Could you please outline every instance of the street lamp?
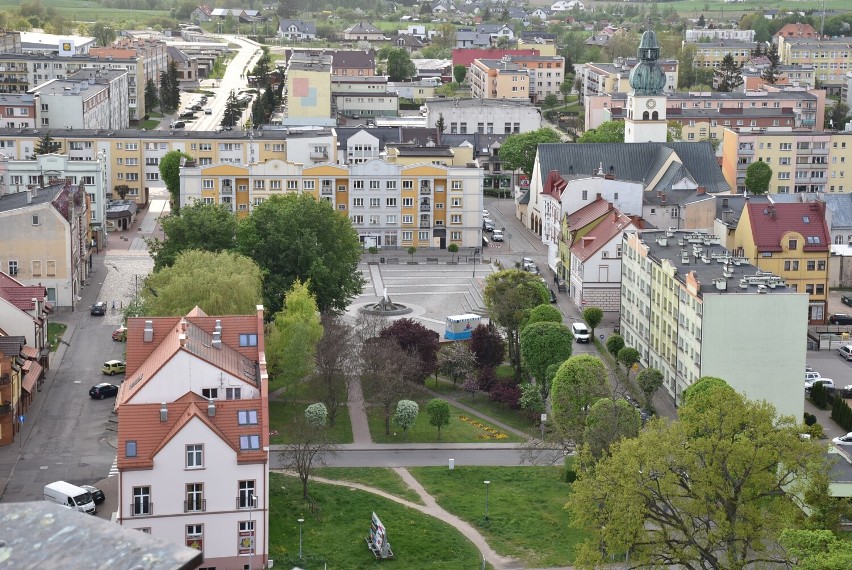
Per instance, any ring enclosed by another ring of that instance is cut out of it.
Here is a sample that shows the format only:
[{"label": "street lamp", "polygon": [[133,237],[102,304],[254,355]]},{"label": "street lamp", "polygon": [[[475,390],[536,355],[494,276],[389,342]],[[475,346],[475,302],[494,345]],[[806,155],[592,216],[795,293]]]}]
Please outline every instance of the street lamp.
[{"label": "street lamp", "polygon": [[487,479],[484,483],[486,487],[485,511],[485,521],[489,521],[488,508],[488,501],[489,489],[490,481],[488,480]]},{"label": "street lamp", "polygon": [[301,561],[302,557],[302,526],[304,522],[304,518],[300,518],[298,519],[299,527],[299,558]]}]

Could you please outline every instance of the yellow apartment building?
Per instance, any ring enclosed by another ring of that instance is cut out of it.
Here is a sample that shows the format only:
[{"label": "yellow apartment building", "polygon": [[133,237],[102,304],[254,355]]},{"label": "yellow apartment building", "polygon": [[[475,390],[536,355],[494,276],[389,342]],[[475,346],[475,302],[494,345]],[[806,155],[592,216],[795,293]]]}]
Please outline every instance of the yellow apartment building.
[{"label": "yellow apartment building", "polygon": [[757,42],[746,42],[735,40],[724,39],[705,43],[691,43],[684,41],[682,44],[683,48],[687,45],[695,46],[696,50],[694,61],[695,67],[711,67],[715,68],[719,66],[726,55],[730,54],[738,65],[742,65],[751,57],[751,53],[757,46]]},{"label": "yellow apartment building", "polygon": [[738,132],[726,128],[722,145],[722,171],[728,184],[741,194],[745,189],[745,177],[748,166],[755,161],[765,161],[773,170],[768,193],[790,194],[795,193],[842,193],[852,191],[852,133],[818,132]]},{"label": "yellow apartment building", "polygon": [[782,63],[786,65],[813,65],[817,85],[826,90],[829,96],[840,95],[846,74],[851,68],[849,62],[852,57],[852,42],[847,38],[827,38],[823,39],[815,38],[778,36],[778,50]]},{"label": "yellow apartment building", "polygon": [[337,123],[332,116],[332,55],[326,54],[296,52],[291,55],[285,74],[287,109],[285,124],[292,125],[312,125],[331,126]]},{"label": "yellow apartment building", "polygon": [[745,258],[760,270],[780,276],[791,290],[809,295],[808,320],[810,324],[823,324],[827,318],[826,309],[829,290],[828,281],[828,265],[831,252],[831,239],[825,215],[825,204],[820,202],[767,204],[747,203],[735,230],[733,242],[735,254]]},{"label": "yellow apartment building", "polygon": [[394,163],[379,159],[349,165],[331,164],[305,165],[274,159],[261,163],[244,165],[238,164],[201,165],[196,162],[188,162],[181,170],[181,205],[200,200],[209,203],[227,204],[239,216],[244,216],[268,197],[288,192],[305,193],[330,202],[334,208],[351,219],[365,247],[375,246],[386,249],[415,247],[445,249],[451,242],[461,247],[479,247],[481,243],[481,223],[483,171],[480,167],[450,166],[422,161],[410,164]]},{"label": "yellow apartment building", "polygon": [[494,59],[477,59],[470,65],[470,75],[471,93],[474,98],[485,99],[531,99],[530,76],[528,70],[517,64],[511,62],[508,57],[500,60]]}]

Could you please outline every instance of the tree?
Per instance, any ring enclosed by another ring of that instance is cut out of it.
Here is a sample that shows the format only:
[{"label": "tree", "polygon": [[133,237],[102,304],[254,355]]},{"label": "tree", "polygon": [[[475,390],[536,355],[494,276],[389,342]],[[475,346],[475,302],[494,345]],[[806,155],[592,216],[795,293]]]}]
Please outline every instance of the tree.
[{"label": "tree", "polygon": [[445,400],[439,399],[433,399],[427,403],[426,411],[429,416],[429,424],[438,428],[438,437],[440,438],[441,429],[450,424],[450,409],[449,405]]},{"label": "tree", "polygon": [[731,390],[716,387],[691,399],[678,409],[679,421],[651,420],[636,438],[622,440],[597,462],[582,456],[575,461],[578,477],[567,505],[575,524],[592,534],[578,549],[576,564],[585,569],[604,563],[611,553],[630,552],[630,564],[635,567],[668,567],[728,569],[786,566],[787,554],[776,545],[780,533],[801,515],[797,501],[812,472],[823,468],[824,446],[799,438],[799,423],[790,417],[778,417],[770,403],[749,401]]},{"label": "tree", "polygon": [[589,326],[591,330],[591,336],[594,338],[595,330],[600,324],[603,318],[603,310],[597,307],[589,307],[583,310],[583,318]]},{"label": "tree", "polygon": [[729,52],[723,58],[717,70],[719,78],[719,85],[718,90],[724,92],[731,92],[738,87],[743,84],[742,72],[742,66],[736,63],[732,56]]},{"label": "tree", "polygon": [[233,89],[231,90],[226,101],[225,107],[220,125],[225,128],[232,128],[238,124],[242,114],[242,108]]},{"label": "tree", "polygon": [[540,389],[537,385],[525,382],[520,385],[521,396],[518,402],[522,410],[526,410],[531,417],[536,418],[545,411],[545,402]]},{"label": "tree", "polygon": [[852,542],[839,539],[831,530],[806,530],[784,529],[780,536],[779,543],[789,554],[792,562],[798,570],[846,570],[852,566]]},{"label": "tree", "polygon": [[348,400],[349,383],[354,374],[354,368],[357,358],[356,340],[353,327],[346,323],[340,316],[324,312],[319,320],[324,333],[316,345],[314,372],[311,382],[314,394],[324,403],[328,412],[329,424],[333,427],[340,409]]},{"label": "tree", "polygon": [[363,280],[357,268],[362,252],[362,246],[349,218],[335,210],[329,202],[316,200],[310,195],[287,194],[268,198],[238,223],[237,236],[238,250],[256,261],[265,272],[264,289],[264,303],[269,312],[276,312],[282,306],[283,294],[297,279],[308,283],[320,311],[343,311],[362,289]]},{"label": "tree", "polygon": [[577,143],[620,143],[624,142],[624,121],[607,121],[598,126],[597,128],[586,131],[582,136],[577,139]]},{"label": "tree", "polygon": [[205,204],[198,200],[181,209],[178,213],[159,218],[166,240],[154,238],[147,242],[150,253],[154,259],[155,271],[173,265],[178,255],[185,251],[194,250],[217,252],[233,250],[236,246],[237,219],[226,205],[218,204]]},{"label": "tree", "polygon": [[392,339],[372,338],[361,349],[361,380],[365,398],[368,403],[382,410],[386,435],[390,435],[390,422],[396,402],[402,399],[409,399],[416,389],[415,385],[408,380],[418,370],[420,363],[415,355],[403,349]]},{"label": "tree", "polygon": [[495,368],[503,362],[506,346],[504,340],[495,327],[483,325],[478,325],[472,332],[471,340],[469,344],[469,348],[475,358],[476,365],[481,368]]},{"label": "tree", "polygon": [[271,377],[289,384],[307,377],[314,372],[316,347],[323,333],[315,299],[306,283],[296,280],[286,295],[283,308],[275,314],[272,326],[266,340],[266,355]]},{"label": "tree", "polygon": [[563,316],[560,310],[550,304],[542,304],[532,309],[529,314],[523,325],[522,331],[527,327],[533,324],[543,322],[562,323],[563,319]]},{"label": "tree", "polygon": [[625,346],[618,351],[617,360],[619,363],[624,365],[626,371],[629,373],[631,367],[635,364],[639,362],[640,354],[637,350],[631,347]]},{"label": "tree", "polygon": [[147,114],[152,112],[159,104],[156,82],[152,78],[148,78],[145,85],[144,95],[145,97],[145,113]]},{"label": "tree", "polygon": [[549,366],[566,361],[572,354],[574,338],[569,328],[561,323],[547,322],[532,323],[524,328],[520,335],[520,346],[522,359],[525,367],[531,376],[535,378],[543,397],[547,397],[550,388],[545,381],[546,371]]},{"label": "tree", "polygon": [[705,19],[703,14],[701,14],[698,19],[697,23],[697,27],[702,29],[706,27],[706,24]]},{"label": "tree", "polygon": [[609,353],[615,358],[617,358],[618,352],[626,345],[622,336],[617,334],[613,334],[608,337],[606,341],[606,348]]},{"label": "tree", "polygon": [[604,453],[608,452],[612,444],[624,438],[632,438],[637,436],[641,425],[640,412],[625,399],[601,398],[593,403],[589,410],[584,431],[584,441],[593,457],[600,458]]},{"label": "tree", "polygon": [[391,339],[397,342],[402,349],[413,354],[419,360],[419,365],[411,379],[418,382],[423,383],[425,378],[437,370],[438,362],[437,356],[440,346],[438,334],[418,322],[408,318],[402,318],[394,321],[382,331],[379,336],[384,339]]},{"label": "tree", "polygon": [[561,141],[560,135],[552,129],[544,127],[534,131],[507,136],[500,147],[500,158],[504,169],[513,171],[520,169],[528,178],[532,176],[536,156],[539,144],[556,143]]},{"label": "tree", "polygon": [[327,423],[328,417],[328,412],[324,404],[320,403],[315,403],[308,406],[305,410],[304,417],[305,415],[305,421],[311,426],[317,428],[323,427]]},{"label": "tree", "polygon": [[550,93],[544,99],[543,104],[544,108],[549,109],[553,108],[559,104],[559,100],[556,94]]},{"label": "tree", "polygon": [[490,274],[486,279],[486,285],[483,296],[492,321],[505,330],[508,343],[510,362],[515,366],[516,377],[520,377],[520,370],[519,329],[529,311],[538,305],[547,303],[550,299],[546,288],[538,277],[528,272],[514,269],[509,269]]},{"label": "tree", "polygon": [[459,246],[455,243],[451,243],[447,248],[448,252],[452,253],[451,254],[451,260],[455,262],[455,255],[457,254],[459,250]]},{"label": "tree", "polygon": [[46,133],[40,137],[34,149],[34,155],[40,155],[56,153],[60,151],[61,147],[61,143],[53,139],[49,133]]},{"label": "tree", "polygon": [[562,438],[580,444],[586,425],[586,416],[591,405],[600,398],[609,396],[610,392],[606,367],[599,358],[589,355],[577,355],[570,358],[560,366],[552,382],[551,401],[553,416],[553,425]]},{"label": "tree", "polygon": [[390,81],[408,81],[416,75],[416,68],[407,51],[401,47],[390,51],[387,58],[387,72]]},{"label": "tree", "polygon": [[671,120],[667,122],[667,142],[676,142],[682,140],[682,135],[683,125],[680,121]]},{"label": "tree", "polygon": [[453,67],[453,75],[456,83],[461,84],[464,82],[467,72],[467,68],[463,65],[460,64]]},{"label": "tree", "polygon": [[180,168],[184,160],[191,159],[191,156],[181,151],[175,150],[166,153],[162,158],[159,165],[160,178],[165,184],[170,196],[171,214],[177,214],[180,209]]},{"label": "tree", "polygon": [[825,123],[831,128],[837,130],[841,130],[845,128],[845,123],[850,111],[849,105],[841,101],[837,101],[830,107],[826,104],[825,119]]},{"label": "tree", "polygon": [[118,195],[119,199],[124,200],[127,195],[131,189],[128,185],[124,184],[120,184],[113,187],[113,192]]},{"label": "tree", "polygon": [[151,274],[139,286],[143,307],[143,314],[150,316],[164,316],[185,315],[198,305],[207,315],[254,315],[261,300],[261,271],[251,259],[231,252],[215,253],[191,250],[179,255],[173,265]]},{"label": "tree", "polygon": [[772,169],[766,162],[758,160],[751,163],[746,169],[745,184],[747,190],[754,195],[761,195],[767,193],[769,189],[769,185],[772,177]]},{"label": "tree", "polygon": [[397,404],[396,411],[393,417],[393,423],[402,428],[406,435],[408,431],[414,425],[419,413],[419,407],[416,402],[409,400],[400,400]]},{"label": "tree", "polygon": [[312,426],[303,419],[297,417],[290,427],[289,439],[291,443],[284,444],[281,453],[282,467],[297,472],[302,484],[303,499],[307,500],[309,496],[308,491],[308,485],[313,467],[324,465],[329,457],[336,455],[337,447],[330,441],[328,433],[325,429]]},{"label": "tree", "polygon": [[763,80],[770,84],[775,84],[778,80],[781,74],[780,67],[781,62],[777,47],[777,45],[773,42],[765,56],[769,59],[769,64],[763,71],[761,75]]},{"label": "tree", "polygon": [[177,74],[177,69],[176,62],[172,61],[167,68],[160,73],[159,90],[159,99],[160,107],[163,112],[168,114],[172,113],[178,109],[180,102],[180,91]]},{"label": "tree", "polygon": [[653,410],[653,405],[652,400],[655,393],[662,385],[664,380],[663,375],[659,370],[652,368],[646,368],[637,374],[636,379],[637,383],[643,394],[645,400],[644,404],[646,410]]},{"label": "tree", "polygon": [[95,22],[89,30],[89,34],[96,39],[98,45],[102,47],[108,47],[115,41],[116,37],[115,29],[101,22]]},{"label": "tree", "polygon": [[681,400],[683,404],[689,404],[692,398],[703,398],[705,394],[721,390],[726,391],[735,392],[727,382],[719,378],[706,376],[701,378],[683,391]]},{"label": "tree", "polygon": [[476,358],[466,344],[458,342],[454,342],[446,345],[439,350],[438,355],[438,372],[452,380],[454,389],[458,381],[462,381],[473,373],[476,367]]}]

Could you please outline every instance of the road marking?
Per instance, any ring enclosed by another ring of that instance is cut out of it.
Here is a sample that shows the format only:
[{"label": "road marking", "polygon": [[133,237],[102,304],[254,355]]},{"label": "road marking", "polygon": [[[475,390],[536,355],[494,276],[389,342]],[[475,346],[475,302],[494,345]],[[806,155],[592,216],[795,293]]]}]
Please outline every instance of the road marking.
[{"label": "road marking", "polygon": [[108,476],[109,477],[117,476],[119,474],[119,470],[117,466],[117,454],[115,458],[113,461],[109,471]]}]

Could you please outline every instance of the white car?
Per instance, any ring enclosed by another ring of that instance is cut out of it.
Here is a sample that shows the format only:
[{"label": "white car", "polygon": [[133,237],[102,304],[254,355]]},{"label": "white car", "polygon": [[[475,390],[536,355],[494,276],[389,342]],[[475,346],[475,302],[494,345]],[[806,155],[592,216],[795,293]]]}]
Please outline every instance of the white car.
[{"label": "white car", "polygon": [[805,374],[805,380],[806,382],[815,380],[821,378],[821,374],[819,372],[813,371],[806,371]]},{"label": "white car", "polygon": [[497,229],[493,230],[493,231],[491,239],[496,242],[503,242],[504,240],[504,236],[501,230],[495,230]]},{"label": "white car", "polygon": [[483,209],[482,212],[482,214],[484,218],[488,218],[490,217],[490,213],[487,209]]},{"label": "white car", "polygon": [[586,323],[576,322],[571,325],[572,330],[575,340],[579,343],[589,343],[591,339],[591,335]]},{"label": "white car", "polygon": [[212,115],[212,108],[207,107],[207,108],[204,109],[204,114],[207,115]]},{"label": "white car", "polygon": [[852,432],[845,435],[837,437],[832,439],[832,443],[837,446],[852,446]]},{"label": "white car", "polygon": [[834,389],[834,383],[832,379],[824,378],[817,378],[819,379],[809,380],[805,382],[805,390],[810,391],[815,385],[819,384],[823,385],[826,389]]}]

